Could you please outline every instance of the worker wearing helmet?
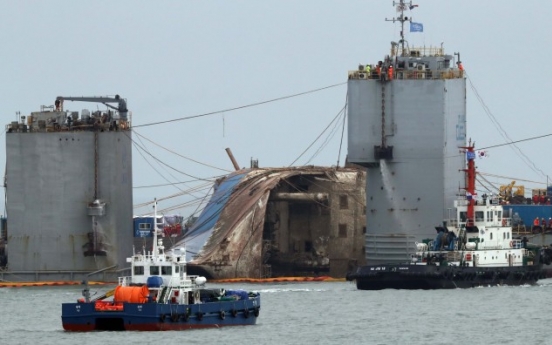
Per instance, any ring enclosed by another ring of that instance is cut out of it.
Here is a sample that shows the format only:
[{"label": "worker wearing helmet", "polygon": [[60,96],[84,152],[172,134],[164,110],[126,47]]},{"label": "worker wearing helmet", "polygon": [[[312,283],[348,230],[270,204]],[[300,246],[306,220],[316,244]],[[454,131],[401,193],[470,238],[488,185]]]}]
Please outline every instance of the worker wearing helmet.
[{"label": "worker wearing helmet", "polygon": [[367,64],[364,68],[368,76],[369,79],[371,75],[371,65],[369,64]]},{"label": "worker wearing helmet", "polygon": [[533,233],[537,233],[540,232],[540,222],[538,217],[536,217],[533,222],[532,231]]}]

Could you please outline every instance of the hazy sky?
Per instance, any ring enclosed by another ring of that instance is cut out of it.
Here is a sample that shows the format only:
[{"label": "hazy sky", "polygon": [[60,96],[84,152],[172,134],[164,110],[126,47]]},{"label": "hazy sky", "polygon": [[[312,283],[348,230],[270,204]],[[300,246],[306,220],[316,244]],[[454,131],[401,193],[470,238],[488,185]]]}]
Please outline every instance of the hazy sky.
[{"label": "hazy sky", "polygon": [[[399,24],[384,21],[398,15],[390,0],[346,0],[138,1],[0,1],[1,89],[0,117],[5,125],[16,119],[16,110],[26,115],[54,102],[56,96],[101,96],[118,94],[127,99],[135,132],[132,139],[178,172],[163,166],[139,149],[133,149],[134,187],[140,187],[212,178],[234,169],[224,149],[230,147],[240,166],[248,168],[251,158],[258,159],[261,167],[289,166],[334,119],[345,105],[347,72],[362,63],[375,63],[389,53],[390,42],[399,39]],[[552,133],[548,103],[552,78],[552,70],[547,63],[552,47],[551,23],[552,1],[474,0],[455,1],[419,0],[417,9],[407,14],[424,25],[424,32],[408,34],[410,45],[443,46],[449,55],[459,51],[468,76],[468,135],[480,148]],[[548,175],[552,178],[552,160],[548,155],[552,136],[517,144],[523,155],[508,146],[488,150],[489,158],[478,161],[479,171],[508,178],[487,177],[492,183],[505,184],[514,179],[528,188],[543,187]],[[332,127],[294,164],[337,165],[341,136],[341,124]],[[134,188],[134,204],[165,197],[202,184],[194,182],[177,187]],[[143,125],[234,108],[318,89],[337,84],[343,85],[296,97],[214,115],[150,126]],[[174,198],[160,204],[161,208],[182,204],[206,194],[200,191],[191,196]],[[65,102],[65,110],[97,109],[97,104]],[[5,137],[3,133],[0,139],[0,161],[5,163]],[[345,131],[340,164],[345,160],[347,139]],[[180,157],[169,150],[192,159],[220,169],[215,169]],[[174,212],[189,215],[195,207],[187,207]],[[520,180],[541,181],[541,185]],[[149,211],[141,208],[136,214]]]}]

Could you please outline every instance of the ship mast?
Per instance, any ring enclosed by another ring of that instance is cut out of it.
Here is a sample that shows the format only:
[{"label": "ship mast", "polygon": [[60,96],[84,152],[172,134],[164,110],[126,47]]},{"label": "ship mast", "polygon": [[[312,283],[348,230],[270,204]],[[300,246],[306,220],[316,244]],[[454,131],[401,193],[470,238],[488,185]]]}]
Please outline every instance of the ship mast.
[{"label": "ship mast", "polygon": [[401,46],[401,56],[406,56],[405,47],[404,30],[404,26],[405,22],[411,22],[411,18],[405,16],[404,13],[408,8],[412,9],[413,7],[412,1],[406,3],[405,0],[401,0],[398,2],[393,1],[393,6],[396,6],[397,12],[401,12],[398,18],[393,17],[392,19],[384,19],[387,21],[391,21],[394,23],[397,21],[401,23],[401,29],[400,34],[401,38],[399,42]]},{"label": "ship mast", "polygon": [[472,144],[470,140],[469,146],[464,147],[460,147],[466,151],[467,165],[467,169],[462,169],[466,174],[466,185],[463,189],[466,191],[467,201],[467,226],[473,226],[474,222],[474,209],[476,192],[475,189],[475,181],[476,173],[475,162],[476,155],[474,149],[475,143]]},{"label": "ship mast", "polygon": [[153,240],[152,253],[152,257],[157,260],[158,254],[157,234],[158,229],[157,226],[157,200],[155,197],[154,202],[154,218],[153,223],[154,221],[153,230]]}]

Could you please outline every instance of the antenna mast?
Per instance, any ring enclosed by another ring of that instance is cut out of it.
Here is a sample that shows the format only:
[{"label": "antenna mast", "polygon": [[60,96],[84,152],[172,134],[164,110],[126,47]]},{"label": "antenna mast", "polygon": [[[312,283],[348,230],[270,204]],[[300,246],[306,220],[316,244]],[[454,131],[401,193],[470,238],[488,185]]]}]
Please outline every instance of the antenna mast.
[{"label": "antenna mast", "polygon": [[158,254],[157,234],[158,230],[157,225],[157,200],[155,197],[154,202],[154,217],[153,223],[154,221],[153,230],[153,240],[152,253],[152,257],[157,258]]},{"label": "antenna mast", "polygon": [[394,23],[398,20],[401,24],[401,29],[400,34],[401,38],[399,42],[401,46],[401,56],[405,56],[405,50],[404,27],[404,22],[411,22],[411,17],[409,18],[404,15],[404,11],[408,9],[412,9],[418,5],[413,5],[411,1],[407,3],[403,0],[398,1],[400,2],[393,1],[393,6],[396,6],[397,12],[401,12],[398,18],[393,17],[392,19],[384,19],[387,21],[391,21]]}]

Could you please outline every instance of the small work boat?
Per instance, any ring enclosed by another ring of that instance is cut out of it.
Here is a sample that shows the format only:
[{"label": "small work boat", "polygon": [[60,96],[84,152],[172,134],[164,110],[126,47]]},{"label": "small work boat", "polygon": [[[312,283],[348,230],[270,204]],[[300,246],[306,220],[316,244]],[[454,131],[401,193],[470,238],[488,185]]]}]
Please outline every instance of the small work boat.
[{"label": "small work boat", "polygon": [[[165,252],[161,239],[157,238],[158,229],[155,224],[153,238],[153,251],[136,254],[126,260],[131,264],[131,276],[119,277],[118,285],[113,289],[93,299],[87,284],[82,293],[83,297],[73,303],[62,303],[62,322],[64,330],[69,331],[140,330],[145,331],[170,330],[183,330],[201,328],[255,324],[260,310],[260,293],[234,289],[206,288],[206,277],[186,275],[186,249],[182,248]],[[156,201],[154,207],[156,211]]]}]

